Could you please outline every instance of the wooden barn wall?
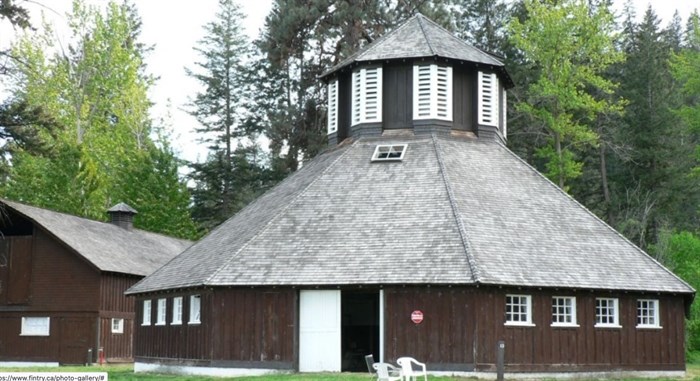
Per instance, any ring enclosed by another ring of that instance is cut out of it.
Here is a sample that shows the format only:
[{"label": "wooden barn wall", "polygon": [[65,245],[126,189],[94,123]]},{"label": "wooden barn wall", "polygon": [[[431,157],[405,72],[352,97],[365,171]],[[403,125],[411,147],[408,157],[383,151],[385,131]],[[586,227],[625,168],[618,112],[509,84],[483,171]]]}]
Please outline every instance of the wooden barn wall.
[{"label": "wooden barn wall", "polygon": [[5,236],[0,239],[0,305],[25,305],[29,302],[31,286],[32,266],[32,252],[33,236]]},{"label": "wooden barn wall", "polygon": [[[100,318],[100,342],[102,346],[104,358],[106,362],[129,362],[133,361],[133,333],[134,319],[132,314],[128,317],[121,316],[124,320],[122,333],[112,333],[112,318],[119,318],[119,315]],[[95,355],[95,361],[99,361],[97,352]]]},{"label": "wooden barn wall", "polygon": [[466,70],[463,66],[456,66],[453,70],[453,128],[457,130],[477,132],[476,125],[477,118],[475,110],[476,110],[476,75],[471,71]]},{"label": "wooden barn wall", "polygon": [[382,86],[383,90],[383,105],[382,109],[383,114],[382,119],[384,129],[404,129],[411,128],[413,124],[413,68],[412,64],[392,64],[384,64],[382,71],[383,82]]},{"label": "wooden barn wall", "polygon": [[100,311],[134,312],[134,298],[125,296],[124,293],[127,289],[139,281],[142,277],[113,273],[103,273],[100,280]]},{"label": "wooden barn wall", "polygon": [[[532,294],[534,327],[523,327],[505,326],[505,297],[509,292],[500,289],[496,291],[480,288],[476,295],[476,317],[478,326],[475,345],[477,368],[484,370],[495,370],[496,347],[499,340],[505,341],[505,360],[508,371],[601,371],[615,369],[685,370],[684,343],[684,311],[683,298],[679,296],[649,295],[601,292],[534,291],[514,290],[513,294]],[[551,327],[551,296],[575,296],[577,305],[577,320],[579,327],[569,328]],[[608,297],[619,298],[621,328],[595,328],[595,301],[596,297]],[[636,329],[636,303],[639,298],[659,299],[661,329]]]},{"label": "wooden barn wall", "polygon": [[291,289],[249,289],[235,288],[218,290],[212,294],[212,307],[218,318],[212,323],[213,339],[213,360],[224,362],[231,361],[233,365],[237,364],[254,367],[260,362],[267,362],[263,366],[277,365],[282,368],[290,368],[294,365],[296,328],[297,290]]},{"label": "wooden barn wall", "polygon": [[[172,293],[135,298],[135,305],[133,353],[135,361],[146,361],[158,359],[174,359],[185,362],[201,362],[208,363],[211,359],[211,322],[219,317],[219,311],[212,309],[211,293],[199,290],[188,293]],[[201,324],[188,324],[190,307],[189,298],[192,295],[201,295]],[[171,325],[173,301],[174,296],[183,296],[183,323],[179,325]],[[158,298],[167,298],[167,313],[165,325],[156,325],[157,303]],[[151,300],[151,325],[143,326],[143,300]]]},{"label": "wooden barn wall", "polygon": [[[455,370],[468,370],[473,367],[474,361],[472,348],[475,334],[476,322],[474,315],[476,309],[473,289],[440,287],[420,288],[406,287],[408,288],[385,288],[385,359],[394,363],[398,357],[410,356],[428,364],[432,369]],[[412,312],[418,310],[423,312],[424,319],[419,325],[410,320]]]},{"label": "wooden barn wall", "polygon": [[31,291],[28,309],[34,311],[97,311],[99,305],[100,283],[100,273],[82,258],[59,243],[40,229],[36,229],[33,248]]},{"label": "wooden barn wall", "polygon": [[[88,360],[88,350],[92,349],[95,354],[96,332],[96,314],[84,313],[43,313],[5,312],[0,315],[0,361],[58,362],[62,364],[85,364]],[[20,336],[22,317],[50,317],[50,322],[49,336]]]}]

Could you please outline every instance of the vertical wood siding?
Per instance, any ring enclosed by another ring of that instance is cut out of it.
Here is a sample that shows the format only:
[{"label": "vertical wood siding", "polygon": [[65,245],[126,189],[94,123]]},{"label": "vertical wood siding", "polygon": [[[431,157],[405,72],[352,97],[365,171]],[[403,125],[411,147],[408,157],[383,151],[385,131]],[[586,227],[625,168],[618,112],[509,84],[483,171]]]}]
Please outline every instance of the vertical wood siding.
[{"label": "vertical wood siding", "polygon": [[100,310],[105,311],[134,312],[134,299],[130,297],[125,297],[124,292],[143,277],[112,273],[103,273],[100,280]]},{"label": "vertical wood siding", "polygon": [[[133,361],[133,331],[134,321],[133,315],[128,318],[120,317],[124,319],[123,333],[112,333],[112,318],[121,318],[118,316],[100,318],[100,342],[103,349],[106,362],[129,362]],[[95,361],[99,360],[97,352],[95,354]]]},{"label": "vertical wood siding", "polygon": [[385,64],[383,71],[383,89],[384,93],[383,100],[383,129],[406,129],[412,127],[413,115],[413,68],[412,64]]},{"label": "vertical wood siding", "polygon": [[473,71],[467,71],[460,67],[456,67],[453,71],[453,128],[457,130],[477,132],[476,125],[476,115],[474,111],[476,107],[475,95],[476,91],[474,84],[477,81]]}]

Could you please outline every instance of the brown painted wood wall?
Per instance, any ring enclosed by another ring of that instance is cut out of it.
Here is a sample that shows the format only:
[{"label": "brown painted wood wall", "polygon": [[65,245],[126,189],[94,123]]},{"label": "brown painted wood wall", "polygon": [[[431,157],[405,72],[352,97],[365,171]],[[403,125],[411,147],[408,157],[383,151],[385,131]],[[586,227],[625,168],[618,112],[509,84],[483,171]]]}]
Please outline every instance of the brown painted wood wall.
[{"label": "brown painted wood wall", "polygon": [[[684,341],[684,302],[681,296],[622,293],[618,294],[585,292],[513,290],[513,294],[532,294],[534,327],[517,327],[505,326],[505,298],[508,290],[480,287],[482,288],[393,288],[385,290],[386,357],[390,362],[407,355],[429,363],[435,369],[461,369],[455,363],[469,364],[479,370],[495,371],[496,347],[499,340],[505,340],[505,358],[508,371],[601,371],[615,369],[685,370]],[[578,328],[551,327],[551,297],[556,296],[576,296]],[[619,297],[621,328],[595,328],[595,297]],[[638,298],[659,299],[661,329],[636,329],[636,303]],[[417,325],[410,321],[410,313],[415,310],[424,311],[424,321]]]}]

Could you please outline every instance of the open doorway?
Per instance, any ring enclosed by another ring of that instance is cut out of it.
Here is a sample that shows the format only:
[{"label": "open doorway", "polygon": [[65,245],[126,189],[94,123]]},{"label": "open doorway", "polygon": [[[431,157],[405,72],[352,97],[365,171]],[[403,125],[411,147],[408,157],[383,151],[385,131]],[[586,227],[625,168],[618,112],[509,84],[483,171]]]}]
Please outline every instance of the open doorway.
[{"label": "open doorway", "polygon": [[341,294],[341,341],[342,371],[357,372],[367,372],[364,356],[368,354],[374,354],[375,361],[379,361],[380,341],[380,325],[379,318],[380,314],[379,297],[379,291],[351,290],[343,290]]}]

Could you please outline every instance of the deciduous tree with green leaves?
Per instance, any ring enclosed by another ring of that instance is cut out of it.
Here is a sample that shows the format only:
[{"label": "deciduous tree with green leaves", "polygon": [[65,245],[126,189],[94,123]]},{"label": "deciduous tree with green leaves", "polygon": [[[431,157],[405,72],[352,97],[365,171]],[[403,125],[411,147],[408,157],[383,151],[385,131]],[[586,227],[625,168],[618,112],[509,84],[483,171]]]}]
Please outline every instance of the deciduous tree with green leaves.
[{"label": "deciduous tree with green leaves", "polygon": [[188,211],[189,195],[176,170],[178,162],[165,141],[152,136],[153,129],[148,113],[150,105],[146,92],[153,80],[144,73],[142,52],[134,39],[138,34],[136,15],[128,6],[110,2],[104,11],[76,0],[68,18],[73,37],[64,50],[55,45],[47,25],[38,33],[24,36],[13,46],[13,53],[25,59],[14,68],[18,74],[11,88],[13,97],[31,107],[39,106],[56,121],[58,128],[50,133],[37,129],[37,134],[50,152],[40,155],[17,144],[10,147],[11,165],[0,190],[3,196],[28,203],[95,219],[103,219],[107,208],[123,200],[141,212],[134,223],[138,227],[183,237],[193,237],[196,231]]},{"label": "deciduous tree with green leaves", "polygon": [[514,17],[509,25],[512,42],[523,53],[528,69],[538,73],[535,82],[530,84],[526,96],[516,107],[544,126],[548,136],[548,144],[537,151],[537,155],[546,161],[546,175],[565,190],[567,181],[580,176],[583,162],[575,155],[580,147],[596,145],[598,137],[588,124],[601,113],[618,113],[622,111],[622,104],[595,94],[611,94],[616,85],[602,76],[603,71],[612,64],[621,61],[624,57],[614,48],[614,18],[607,5],[592,7],[584,0],[541,1],[535,0],[524,0],[527,17],[523,22]]}]

